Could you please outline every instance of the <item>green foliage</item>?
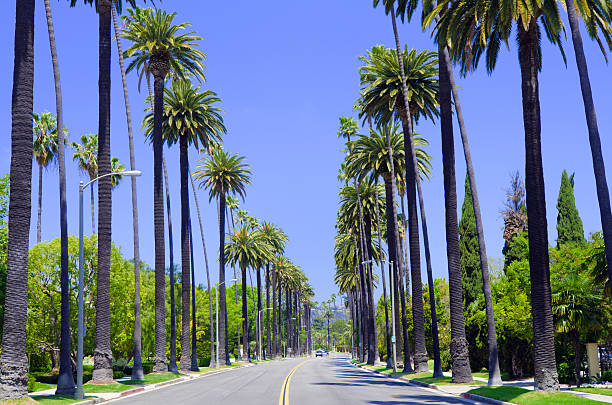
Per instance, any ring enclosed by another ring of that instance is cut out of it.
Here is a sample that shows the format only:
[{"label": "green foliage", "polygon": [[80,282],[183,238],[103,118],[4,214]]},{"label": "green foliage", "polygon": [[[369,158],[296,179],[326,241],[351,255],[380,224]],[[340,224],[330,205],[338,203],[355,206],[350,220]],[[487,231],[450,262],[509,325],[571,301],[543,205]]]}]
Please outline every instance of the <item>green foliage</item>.
[{"label": "green foliage", "polygon": [[480,258],[478,241],[473,202],[471,194],[470,184],[468,175],[466,173],[465,182],[465,197],[463,202],[461,219],[459,223],[459,229],[460,263],[462,275],[462,282],[464,301],[464,307],[467,308],[481,296],[483,295],[482,284],[482,275],[480,265]]},{"label": "green foliage", "polygon": [[506,385],[494,387],[482,387],[469,391],[470,393],[495,399],[523,405],[543,405],[552,404],[563,405],[600,404],[600,402],[584,398],[568,393],[556,392],[552,393],[531,391],[524,388],[513,386]]},{"label": "green foliage", "polygon": [[557,205],[558,214],[557,219],[557,247],[569,243],[574,243],[585,244],[583,224],[575,204],[574,187],[574,173],[570,177],[564,169],[562,176]]},{"label": "green foliage", "polygon": [[7,174],[0,178],[0,342],[2,338],[4,319],[4,308],[6,284],[6,263],[8,243],[8,215],[9,193],[9,175]]}]

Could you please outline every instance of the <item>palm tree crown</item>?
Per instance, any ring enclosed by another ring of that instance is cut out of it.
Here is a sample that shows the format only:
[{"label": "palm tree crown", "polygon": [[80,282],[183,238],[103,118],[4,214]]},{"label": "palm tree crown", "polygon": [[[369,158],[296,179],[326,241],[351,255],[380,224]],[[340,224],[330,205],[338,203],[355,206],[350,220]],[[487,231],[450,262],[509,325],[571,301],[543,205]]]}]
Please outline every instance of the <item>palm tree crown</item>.
[{"label": "palm tree crown", "polygon": [[245,195],[245,186],[250,184],[250,177],[251,173],[248,164],[244,162],[244,158],[236,154],[231,154],[221,149],[213,152],[211,156],[203,160],[203,164],[196,165],[197,169],[193,174],[195,179],[200,181],[200,186],[209,189],[209,194],[210,200],[220,195],[229,193],[236,194],[243,198]]},{"label": "palm tree crown", "polygon": [[[33,143],[34,155],[38,164],[44,167],[48,166],[55,158],[58,150],[57,137],[57,129],[56,118],[49,112],[38,114],[33,112],[33,130],[34,138]],[[64,130],[65,134],[68,131]]]},{"label": "palm tree crown", "polygon": [[272,253],[268,244],[265,235],[258,231],[252,231],[242,224],[230,237],[228,242],[225,246],[225,255],[229,263],[236,264],[242,269],[250,267],[255,269],[260,267],[262,263],[266,262],[272,259]]}]

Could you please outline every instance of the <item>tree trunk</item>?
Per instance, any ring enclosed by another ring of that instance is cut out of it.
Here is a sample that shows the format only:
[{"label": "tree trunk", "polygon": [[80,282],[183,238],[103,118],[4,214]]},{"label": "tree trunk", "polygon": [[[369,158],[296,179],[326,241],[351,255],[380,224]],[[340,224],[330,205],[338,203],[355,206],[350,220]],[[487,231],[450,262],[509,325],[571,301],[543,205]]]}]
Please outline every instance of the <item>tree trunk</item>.
[{"label": "tree trunk", "polygon": [[[59,177],[61,252],[60,256],[61,270],[60,278],[61,302],[61,313],[60,356],[60,365],[56,395],[74,395],[75,387],[70,356],[71,347],[70,334],[70,311],[69,302],[70,298],[69,275],[68,248],[67,214],[66,191],[65,155],[64,140],[62,96],[53,22],[50,4],[49,0],[44,1],[46,14],[50,48],[54,75],[57,121],[57,131]],[[40,243],[41,239],[42,184],[42,166],[39,165],[38,227],[37,232],[37,242]]]},{"label": "tree trunk", "polygon": [[242,312],[243,322],[242,335],[244,351],[244,355],[247,361],[251,362],[249,337],[249,318],[247,300],[247,279],[246,268],[241,268],[242,286]]},{"label": "tree trunk", "polygon": [[[91,216],[92,230],[92,234],[94,235],[96,234],[95,225],[95,216],[94,195],[94,188],[92,184],[90,187],[90,200]],[[91,181],[94,178],[90,178]]]},{"label": "tree trunk", "polygon": [[197,356],[197,321],[196,310],[195,267],[193,249],[192,220],[191,222],[190,212],[189,215],[189,243],[191,267],[191,299],[192,325],[191,346],[192,350],[191,357],[191,366],[190,371],[199,371]]},{"label": "tree trunk", "polygon": [[373,364],[379,360],[378,340],[376,330],[376,317],[375,313],[376,307],[376,303],[374,299],[373,286],[373,276],[372,272],[373,262],[371,261],[373,256],[372,251],[371,230],[372,232],[372,221],[369,215],[365,215],[363,220],[365,232],[365,240],[367,256],[367,260],[370,260],[370,263],[366,265],[366,286],[369,304],[368,311],[368,318],[369,322],[368,331],[368,362]]},{"label": "tree trunk", "polygon": [[263,337],[261,321],[260,317],[262,312],[261,287],[261,272],[259,268],[254,271],[256,271],[257,295],[257,313],[256,322],[258,322],[258,349],[259,349],[258,353],[264,352],[263,345]]},{"label": "tree trunk", "polygon": [[425,339],[424,316],[421,275],[419,234],[418,223],[416,183],[418,174],[411,119],[409,117],[409,100],[406,85],[406,79],[398,34],[396,25],[395,14],[391,12],[397,55],[402,83],[403,105],[402,123],[404,132],[404,144],[406,160],[406,189],[408,213],[408,233],[410,257],[410,268],[412,279],[412,305],[414,336],[414,371],[418,373],[428,371],[427,354]]},{"label": "tree trunk", "polygon": [[594,173],[602,226],[609,279],[612,280],[612,216],[609,193],[606,177],[604,161],[601,149],[601,145],[595,108],[592,95],[590,82],[586,60],[579,25],[579,21],[574,3],[570,1],[567,5],[568,17],[572,38],[577,67],[579,74],[581,89],[589,135],[589,141],[591,150]]},{"label": "tree trunk", "polygon": [[540,135],[541,129],[538,81],[539,51],[537,26],[535,20],[531,20],[527,31],[519,21],[519,59],[521,70],[522,100],[525,135],[526,169],[525,168],[527,215],[529,234],[529,257],[531,284],[531,300],[532,304],[534,352],[535,356],[534,370],[535,376],[534,381],[536,390],[551,391],[559,390],[555,356],[553,319],[551,297],[545,193]]},{"label": "tree trunk", "polygon": [[[227,221],[227,230],[229,235],[233,235],[232,229],[235,229],[234,219],[233,214],[233,210],[226,207],[226,217],[231,218],[231,228],[230,225],[230,220]],[[237,282],[235,263],[233,263],[232,266],[234,281],[235,299],[235,303],[238,307],[238,295],[239,297]],[[238,356],[242,357],[243,356],[240,351],[241,339],[240,335],[241,325],[238,321],[236,331],[238,351]],[[229,210],[229,216],[227,214]]]},{"label": "tree trunk", "polygon": [[[386,362],[387,368],[392,368],[392,354],[391,339],[389,325],[389,315],[387,299],[386,279],[385,276],[384,262],[381,257],[380,264],[381,262],[381,271],[383,291],[383,295],[385,314],[385,324],[386,346],[387,358]],[[381,234],[381,230],[380,217],[377,204],[376,202],[375,207],[377,226],[377,232],[379,247],[382,247]],[[378,177],[375,184],[376,196],[375,201],[379,200],[378,199]]]},{"label": "tree trunk", "polygon": [[214,366],[215,352],[214,325],[214,314],[210,292],[212,291],[211,288],[209,268],[204,234],[203,227],[199,206],[199,202],[197,196],[195,185],[191,172],[189,172],[189,175],[192,187],[193,194],[197,212],[204,255],[207,282],[207,286],[209,294],[209,310],[210,332],[210,348],[211,358],[209,366],[210,367]]},{"label": "tree trunk", "polygon": [[26,324],[28,281],[28,253],[31,212],[31,178],[33,148],[32,139],[33,88],[34,80],[34,18],[35,0],[17,0],[16,5],[14,62],[11,118],[12,122],[11,137],[11,158],[10,181],[11,189],[9,207],[7,266],[4,323],[2,345],[2,351],[0,357],[0,400],[21,398],[27,396],[28,368],[28,360],[26,354]]},{"label": "tree trunk", "polygon": [[[41,243],[41,235],[42,237],[41,229],[41,225],[42,203],[42,197],[43,183],[42,179],[43,175],[43,168],[41,164],[38,164],[38,198],[37,221],[37,237],[36,242],[37,244]],[[47,1],[49,0],[45,0],[45,2]]]},{"label": "tree trunk", "polygon": [[225,239],[225,234],[224,230],[225,226],[225,221],[226,197],[223,191],[219,196],[219,210],[218,214],[219,220],[219,285],[218,289],[219,297],[219,320],[218,325],[219,331],[218,354],[220,363],[224,359],[226,365],[230,365],[227,337],[227,310],[226,299],[225,276],[225,257],[224,253]]},{"label": "tree trunk", "polygon": [[[134,313],[135,317],[134,322],[134,346],[132,376],[132,380],[144,380],[141,357],[141,305],[140,282],[139,232],[136,178],[131,176],[132,216],[133,226],[134,277],[135,281]],[[117,22],[116,11],[117,4],[116,1],[111,9],[118,52],[118,56],[122,80],[126,114],[130,155],[130,170],[136,170],[133,140],[131,113],[129,103],[125,69],[121,44],[119,37],[119,30]]]},{"label": "tree trunk", "polygon": [[266,342],[264,354],[264,360],[270,355],[271,351],[271,329],[269,312],[270,304],[270,265],[269,261],[266,265],[265,284],[266,282],[266,308],[265,312],[266,320]]},{"label": "tree trunk", "polygon": [[439,57],[440,85],[440,120],[442,144],[446,234],[449,280],[449,287],[451,319],[451,342],[450,347],[452,362],[452,382],[457,383],[463,383],[472,381],[467,340],[465,336],[465,326],[463,310],[463,303],[458,230],[454,143],[453,135],[450,79],[442,61],[447,57],[447,49],[439,44]]},{"label": "tree trunk", "polygon": [[444,60],[441,61],[446,67],[452,91],[457,118],[459,124],[461,137],[464,153],[472,197],[479,248],[479,252],[485,302],[487,321],[489,359],[489,372],[488,385],[501,385],[502,383],[499,366],[498,349],[490,280],[488,260],[486,249],[483,226],[478,194],[476,185],[475,172],[472,161],[470,148],[467,136],[467,132],[463,117],[457,86],[455,84],[452,65],[448,58],[448,47],[447,52],[444,56]]},{"label": "tree trunk", "polygon": [[188,141],[186,136],[180,136],[180,178],[181,200],[181,282],[182,288],[181,301],[182,305],[181,310],[182,314],[181,323],[182,328],[181,343],[180,370],[189,371],[191,366],[190,341],[190,256],[189,244],[190,242],[189,233],[189,206],[188,183]]},{"label": "tree trunk", "polygon": [[164,372],[168,370],[166,360],[165,296],[165,260],[163,192],[162,171],[163,149],[162,123],[163,115],[164,72],[156,72],[154,79],[154,129],[153,133],[154,187],[153,193],[154,201],[154,234],[155,244],[154,248],[155,256],[155,355],[153,372]]},{"label": "tree trunk", "polygon": [[439,336],[435,296],[435,291],[432,268],[431,262],[429,240],[424,201],[420,180],[417,176],[417,189],[419,198],[419,202],[423,234],[427,272],[428,285],[432,327],[433,352],[434,358],[433,378],[439,378],[443,377],[443,372],[441,364],[439,341]]},{"label": "tree trunk", "polygon": [[176,319],[175,296],[175,274],[173,248],[173,237],[171,213],[171,205],[169,185],[166,162],[162,152],[162,159],[164,179],[166,198],[166,207],[168,222],[168,238],[170,270],[169,272],[170,294],[170,359],[167,370],[178,375],[178,370],[176,358]]},{"label": "tree trunk", "polygon": [[576,387],[580,387],[581,383],[580,375],[581,365],[581,357],[580,336],[578,332],[574,331],[571,334],[574,351],[574,355],[575,377]]},{"label": "tree trunk", "polygon": [[276,278],[277,278],[276,282],[278,286],[278,311],[277,309],[278,315],[277,323],[278,329],[277,353],[281,358],[283,354],[282,349],[282,281],[280,275],[277,274]]},{"label": "tree trunk", "polygon": [[[110,343],[110,267],[112,208],[111,185],[111,177],[107,176],[98,180],[98,261],[96,307],[96,346],[94,352],[94,366],[92,378],[93,382],[113,381],[112,354]],[[111,172],[110,157],[110,100],[111,83],[110,79],[111,45],[111,0],[100,0],[98,4],[99,24],[99,83],[98,176],[102,176]]]},{"label": "tree trunk", "polygon": [[277,357],[278,355],[277,329],[278,324],[277,319],[276,291],[276,271],[273,271],[271,275],[272,300],[272,352],[271,350],[272,357]]}]

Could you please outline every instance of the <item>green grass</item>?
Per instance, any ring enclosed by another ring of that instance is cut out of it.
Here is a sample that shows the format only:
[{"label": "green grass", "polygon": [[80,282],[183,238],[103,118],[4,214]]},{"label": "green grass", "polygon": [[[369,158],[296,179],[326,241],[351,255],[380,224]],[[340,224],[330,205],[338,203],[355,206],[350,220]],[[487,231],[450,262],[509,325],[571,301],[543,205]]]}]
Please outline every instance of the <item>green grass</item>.
[{"label": "green grass", "polygon": [[[480,372],[473,372],[472,375],[474,377],[484,378],[488,379],[489,375],[487,370],[486,372],[486,369],[484,369]],[[501,377],[502,381],[510,381],[511,379],[508,373],[504,372],[501,372]]]},{"label": "green grass", "polygon": [[570,389],[573,391],[577,391],[590,393],[595,394],[610,396],[612,396],[612,388],[574,388]]},{"label": "green grass", "polygon": [[[57,395],[59,396],[51,395],[45,395],[43,396],[38,396],[33,399],[39,403],[45,405],[59,405],[72,404],[84,401],[84,399],[75,399],[69,396],[65,396]],[[95,398],[93,397],[86,397],[85,400]]]},{"label": "green grass", "polygon": [[38,382],[34,382],[30,388],[29,386],[29,392],[35,392],[56,388],[56,385]]},{"label": "green grass", "polygon": [[129,380],[117,381],[121,384],[128,385],[146,385],[159,383],[172,380],[181,377],[181,375],[177,375],[172,373],[166,372],[168,373],[152,373],[145,375],[144,380]]},{"label": "green grass", "polygon": [[99,385],[89,384],[85,384],[83,387],[85,393],[116,393],[125,391],[133,388],[132,386],[123,384],[109,384]]},{"label": "green grass", "polygon": [[601,402],[587,399],[568,393],[557,392],[553,393],[535,392],[523,388],[512,386],[498,386],[496,387],[482,387],[469,391],[471,393],[495,399],[514,403],[522,405],[546,405],[551,404],[562,405],[601,404]]},{"label": "green grass", "polygon": [[[452,383],[452,378],[448,377],[434,378],[432,373],[419,373],[417,374],[409,374],[404,377],[408,379],[413,380],[425,383],[439,385],[457,385]],[[465,385],[486,385],[486,382],[475,380],[469,384],[462,384]]]}]

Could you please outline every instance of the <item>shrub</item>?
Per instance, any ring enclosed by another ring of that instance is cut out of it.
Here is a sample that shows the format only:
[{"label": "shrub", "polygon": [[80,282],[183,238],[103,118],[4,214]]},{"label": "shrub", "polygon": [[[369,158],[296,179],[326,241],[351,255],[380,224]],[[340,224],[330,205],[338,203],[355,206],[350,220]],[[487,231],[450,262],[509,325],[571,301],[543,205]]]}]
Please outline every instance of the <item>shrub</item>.
[{"label": "shrub", "polygon": [[610,370],[604,371],[601,375],[601,380],[603,381],[612,382],[612,369]]},{"label": "shrub", "polygon": [[559,380],[560,383],[566,384],[575,383],[575,376],[573,366],[567,363],[563,362],[558,364],[557,368]]},{"label": "shrub", "polygon": [[125,373],[122,371],[113,371],[113,378],[115,379],[119,379],[125,377]]},{"label": "shrub", "polygon": [[33,392],[35,388],[36,378],[35,376],[30,373],[28,373],[28,379],[27,388],[28,392]]},{"label": "shrub", "polygon": [[143,371],[144,374],[148,374],[152,372],[153,370],[153,363],[142,363]]},{"label": "shrub", "polygon": [[452,366],[452,359],[449,351],[442,351],[441,354],[441,365],[444,372],[447,372],[451,370]]}]

